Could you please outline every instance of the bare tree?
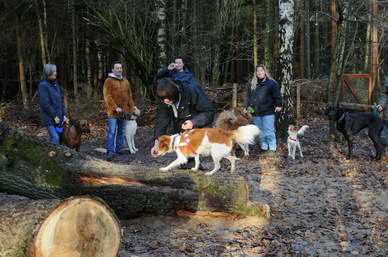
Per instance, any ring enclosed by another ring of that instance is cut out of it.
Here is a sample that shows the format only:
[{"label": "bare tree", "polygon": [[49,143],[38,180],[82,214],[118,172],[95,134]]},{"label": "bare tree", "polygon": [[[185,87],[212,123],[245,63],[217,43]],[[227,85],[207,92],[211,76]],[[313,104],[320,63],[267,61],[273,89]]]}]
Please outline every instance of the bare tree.
[{"label": "bare tree", "polygon": [[285,130],[284,128],[295,121],[294,114],[294,102],[292,97],[291,92],[293,77],[293,59],[294,31],[294,0],[279,0],[279,7],[280,21],[279,25],[280,47],[280,54],[281,80],[283,100],[283,110],[279,120],[282,128],[281,131]]}]

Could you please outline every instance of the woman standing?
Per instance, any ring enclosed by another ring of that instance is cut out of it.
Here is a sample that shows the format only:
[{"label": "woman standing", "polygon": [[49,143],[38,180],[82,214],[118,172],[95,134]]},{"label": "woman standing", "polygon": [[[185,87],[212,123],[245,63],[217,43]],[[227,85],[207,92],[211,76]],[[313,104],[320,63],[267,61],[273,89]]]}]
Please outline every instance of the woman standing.
[{"label": "woman standing", "polygon": [[255,73],[252,79],[251,84],[246,97],[245,106],[249,111],[253,112],[253,119],[256,125],[262,132],[259,136],[259,142],[261,150],[275,152],[277,147],[275,131],[275,112],[280,112],[282,109],[282,99],[278,83],[269,76],[263,65],[260,65],[255,68]]},{"label": "woman standing", "polygon": [[60,87],[57,81],[57,69],[56,65],[52,64],[44,64],[44,77],[39,84],[38,89],[38,93],[39,103],[41,111],[41,116],[42,124],[47,127],[48,133],[50,137],[50,142],[55,144],[59,144],[59,132],[56,128],[60,127],[63,122],[68,122],[67,113],[64,104],[63,97],[61,92]]}]

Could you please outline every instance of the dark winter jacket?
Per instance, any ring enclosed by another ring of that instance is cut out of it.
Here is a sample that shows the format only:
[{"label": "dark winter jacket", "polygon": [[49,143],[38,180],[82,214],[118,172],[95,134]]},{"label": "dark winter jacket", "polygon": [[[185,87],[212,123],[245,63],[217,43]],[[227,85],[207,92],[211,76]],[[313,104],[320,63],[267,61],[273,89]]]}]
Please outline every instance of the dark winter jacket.
[{"label": "dark winter jacket", "polygon": [[174,116],[173,107],[160,101],[156,115],[156,121],[154,133],[154,139],[156,139],[160,136],[166,134],[168,126],[172,125],[173,129],[173,133],[177,133],[182,132],[181,126],[185,121],[190,120],[192,121],[195,128],[209,127],[213,121],[214,115],[213,105],[204,92],[200,87],[189,85],[184,85],[178,83],[180,99],[174,103],[177,110],[177,117]]},{"label": "dark winter jacket", "polygon": [[173,70],[171,71],[167,69],[163,69],[157,73],[156,77],[159,79],[167,77],[171,78],[174,81],[178,83],[183,83],[183,85],[191,85],[196,86],[198,85],[194,77],[190,71],[186,68],[184,68],[182,72],[176,71],[178,70]]},{"label": "dark winter jacket", "polygon": [[67,113],[64,105],[63,96],[59,85],[57,81],[53,81],[48,79],[49,78],[45,78],[38,84],[38,99],[41,111],[41,118],[43,126],[55,125],[54,117],[58,117],[62,123],[64,117]]},{"label": "dark winter jacket", "polygon": [[282,107],[282,99],[279,86],[275,80],[267,78],[257,83],[255,91],[250,87],[248,90],[244,106],[247,108],[249,106],[254,109],[254,116],[263,116],[267,115],[274,114],[275,107]]}]

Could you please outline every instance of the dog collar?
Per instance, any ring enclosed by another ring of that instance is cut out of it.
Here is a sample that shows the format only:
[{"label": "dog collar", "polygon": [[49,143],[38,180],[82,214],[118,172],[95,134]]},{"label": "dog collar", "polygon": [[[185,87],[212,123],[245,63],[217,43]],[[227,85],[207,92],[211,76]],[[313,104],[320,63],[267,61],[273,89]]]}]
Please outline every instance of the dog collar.
[{"label": "dog collar", "polygon": [[295,138],[288,137],[288,139],[294,141],[299,141],[297,140],[299,139]]}]

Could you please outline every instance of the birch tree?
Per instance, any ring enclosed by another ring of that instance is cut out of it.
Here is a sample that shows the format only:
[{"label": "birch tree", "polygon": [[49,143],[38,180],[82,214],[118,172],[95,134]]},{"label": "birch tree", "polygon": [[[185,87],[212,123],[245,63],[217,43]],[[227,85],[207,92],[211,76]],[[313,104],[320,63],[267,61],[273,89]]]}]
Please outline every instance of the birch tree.
[{"label": "birch tree", "polygon": [[165,65],[167,60],[166,47],[166,5],[165,0],[159,0],[155,3],[157,3],[157,13],[159,24],[159,26],[157,34],[159,49],[159,66],[160,68],[164,66]]},{"label": "birch tree", "polygon": [[283,98],[283,110],[279,120],[281,127],[280,131],[285,131],[285,129],[289,124],[294,122],[294,102],[291,95],[291,90],[293,78],[293,56],[294,34],[294,0],[279,0],[279,14],[280,18],[279,27],[280,49],[280,67],[281,90]]}]

